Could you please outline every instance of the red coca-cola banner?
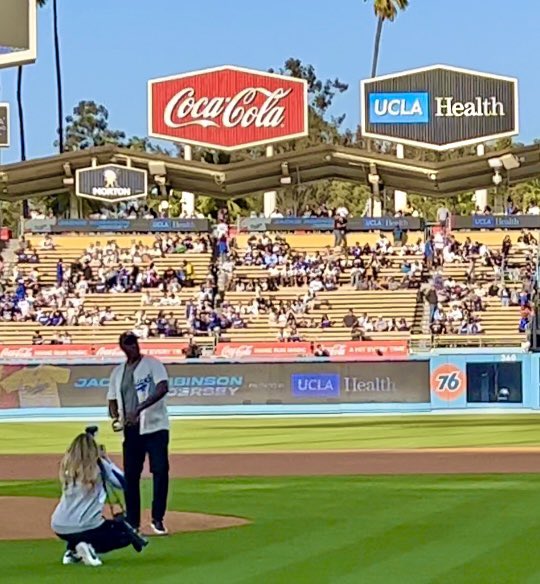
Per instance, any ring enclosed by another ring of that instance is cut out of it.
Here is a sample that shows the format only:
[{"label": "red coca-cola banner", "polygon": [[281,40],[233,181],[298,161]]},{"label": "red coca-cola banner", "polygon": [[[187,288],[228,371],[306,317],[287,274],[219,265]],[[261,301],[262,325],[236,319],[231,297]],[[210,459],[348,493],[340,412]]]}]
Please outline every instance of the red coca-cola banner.
[{"label": "red coca-cola banner", "polygon": [[[65,358],[70,359],[123,359],[123,354],[117,344],[90,344],[78,345],[0,345],[0,360],[34,360],[61,359]],[[154,342],[141,342],[141,349],[144,354],[165,360],[170,359],[178,360],[184,357],[184,350],[188,343]]]},{"label": "red coca-cola banner", "polygon": [[308,135],[307,83],[303,80],[239,67],[226,66],[151,80],[148,85],[149,128],[148,132],[151,137],[173,140],[177,142],[216,148],[223,150],[232,150]]},{"label": "red coca-cola banner", "polygon": [[242,359],[253,359],[265,357],[270,357],[273,359],[278,359],[282,358],[289,359],[296,357],[304,357],[312,355],[310,343],[302,342],[285,343],[273,342],[264,342],[242,343],[226,342],[228,343],[218,343],[215,350],[215,356],[233,360]]},{"label": "red coca-cola banner", "polygon": [[[111,344],[81,345],[0,345],[0,360],[7,361],[78,359],[95,360],[121,360],[124,356],[118,345]],[[282,359],[291,360],[297,358],[313,356],[313,345],[308,342],[254,342],[252,343],[218,343],[215,350],[215,357],[233,360]],[[370,361],[379,360],[383,361],[407,359],[409,354],[407,342],[403,341],[350,341],[327,343],[321,343],[322,348],[328,351],[330,359],[334,361]],[[141,342],[142,353],[167,361],[174,361],[185,358],[184,351],[187,346],[186,342]]]},{"label": "red coca-cola banner", "polygon": [[[330,360],[359,361],[366,361],[381,360],[385,361],[407,359],[409,355],[407,340],[389,340],[387,341],[350,341],[327,343],[320,343],[323,349],[329,352]],[[231,359],[252,359],[268,357],[275,359],[290,359],[296,357],[313,357],[312,344],[307,342],[293,342],[289,343],[271,342],[254,342],[252,343],[218,343],[215,352],[215,356]]]}]

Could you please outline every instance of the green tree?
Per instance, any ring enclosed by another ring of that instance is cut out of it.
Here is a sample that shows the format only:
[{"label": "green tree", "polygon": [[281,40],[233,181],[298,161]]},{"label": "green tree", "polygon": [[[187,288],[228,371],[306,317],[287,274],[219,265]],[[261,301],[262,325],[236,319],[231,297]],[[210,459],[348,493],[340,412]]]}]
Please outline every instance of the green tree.
[{"label": "green tree", "polygon": [[405,10],[408,6],[410,0],[363,0],[366,2],[372,2],[375,15],[377,19],[377,25],[374,44],[372,64],[371,77],[376,77],[378,64],[382,34],[383,24],[387,21],[393,22],[399,12]]},{"label": "green tree", "polygon": [[126,137],[125,132],[118,130],[112,130],[109,126],[109,113],[106,107],[93,101],[80,101],[78,105],[74,107],[72,115],[66,116],[66,123],[64,139],[64,147],[65,151],[75,151],[112,144],[117,145],[123,144]]}]

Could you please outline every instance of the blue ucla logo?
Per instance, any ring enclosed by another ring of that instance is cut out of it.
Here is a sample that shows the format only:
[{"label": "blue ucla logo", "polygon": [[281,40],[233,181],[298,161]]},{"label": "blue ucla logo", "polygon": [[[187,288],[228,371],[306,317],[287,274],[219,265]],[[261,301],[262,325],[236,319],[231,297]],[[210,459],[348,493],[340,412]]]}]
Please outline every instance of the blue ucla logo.
[{"label": "blue ucla logo", "polygon": [[369,122],[373,124],[406,124],[429,123],[429,94],[426,92],[411,92],[405,93],[373,93],[369,94]]}]

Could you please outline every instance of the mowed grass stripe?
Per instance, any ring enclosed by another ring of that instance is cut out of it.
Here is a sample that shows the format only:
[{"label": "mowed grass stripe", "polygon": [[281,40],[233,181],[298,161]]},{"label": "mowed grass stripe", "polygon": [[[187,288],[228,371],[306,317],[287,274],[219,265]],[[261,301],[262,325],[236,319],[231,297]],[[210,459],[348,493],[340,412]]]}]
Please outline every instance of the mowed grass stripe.
[{"label": "mowed grass stripe", "polygon": [[[402,543],[384,538],[383,545],[389,549],[389,556],[378,565],[362,570],[362,580],[368,582],[383,582],[385,574],[388,582],[398,582],[405,584],[430,584],[436,582],[451,584],[464,583],[513,582],[513,565],[505,560],[499,567],[497,574],[500,580],[493,578],[493,573],[478,569],[479,558],[497,556],[506,548],[519,550],[521,536],[533,525],[538,526],[538,519],[529,515],[528,520],[522,521],[523,510],[530,508],[528,499],[507,504],[500,502],[513,494],[509,491],[498,489],[495,485],[491,491],[483,490],[473,498],[469,497],[453,510],[442,510],[434,522],[418,521],[409,526],[407,537],[411,537],[414,543],[408,550]],[[470,565],[476,568],[470,575],[465,575],[465,566]],[[346,584],[354,580],[345,580]],[[529,492],[529,497],[535,496]]]},{"label": "mowed grass stripe", "polygon": [[[232,584],[309,582],[313,584],[395,584],[469,584],[526,582],[539,572],[540,562],[534,555],[539,543],[540,477],[533,475],[515,475],[510,479],[504,476],[400,477],[351,477],[176,480],[172,483],[170,508],[249,517],[255,523],[246,527],[216,532],[185,534],[157,540],[140,556],[124,550],[106,557],[103,569],[93,570],[78,566],[66,568],[60,565],[62,546],[59,541],[0,543],[2,563],[2,581],[25,584],[36,581],[51,583],[76,581],[80,584],[106,581],[111,584],[148,580],[160,584],[206,584],[213,582]],[[0,495],[14,494],[56,496],[59,485],[51,481],[46,483],[0,484]],[[151,488],[150,481],[144,481],[144,497],[149,503]]]},{"label": "mowed grass stripe", "polygon": [[[318,451],[373,449],[455,448],[464,447],[540,447],[540,418],[535,415],[504,415],[494,416],[467,416],[361,417],[356,418],[236,419],[173,420],[171,435],[171,451],[188,453],[225,452]],[[62,453],[75,434],[83,430],[87,424],[70,422],[46,423],[0,423],[0,454]],[[121,436],[113,433],[108,422],[102,421],[100,425],[100,440],[106,444],[110,452],[121,452]]]},{"label": "mowed grass stripe", "polygon": [[[409,490],[409,505],[403,508],[397,500],[394,505],[383,491],[379,492],[365,484],[358,486],[358,498],[349,500],[343,511],[344,516],[336,520],[337,524],[331,533],[326,529],[304,537],[303,547],[299,551],[307,550],[302,555],[291,553],[290,561],[262,574],[260,581],[271,584],[301,581],[306,572],[313,571],[313,582],[328,583],[338,583],[344,581],[353,573],[356,582],[369,582],[363,578],[366,571],[372,565],[378,571],[392,553],[403,553],[414,549],[417,545],[414,538],[409,537],[411,523],[421,522],[432,524],[440,512],[454,513],[459,505],[458,501],[451,500],[432,502],[423,498],[421,492],[417,491],[413,496]],[[282,555],[275,564],[283,564]],[[299,549],[292,546],[296,542],[292,542],[288,549]],[[386,582],[401,581],[388,579],[386,575]],[[249,579],[240,582],[248,584]]]},{"label": "mowed grass stripe", "polygon": [[[455,513],[457,505],[469,505],[459,497],[439,497],[433,504],[423,496],[422,489],[423,481],[412,493],[410,483],[406,498],[409,502],[406,508],[402,507],[403,499],[394,491],[394,505],[386,490],[371,484],[369,480],[349,479],[340,479],[337,491],[332,490],[330,481],[315,483],[316,488],[309,489],[310,481],[303,483],[295,481],[295,494],[289,502],[293,509],[302,510],[298,520],[298,530],[284,530],[280,515],[283,511],[290,518],[289,504],[275,511],[278,515],[277,533],[282,534],[279,541],[266,542],[264,550],[256,550],[252,553],[244,552],[243,557],[250,566],[257,565],[257,571],[241,578],[238,582],[289,582],[300,581],[306,570],[312,570],[317,575],[313,582],[339,582],[343,572],[363,570],[369,564],[384,561],[393,545],[387,546],[387,541],[395,539],[400,545],[415,546],[415,540],[407,537],[411,523],[421,520],[428,524],[435,520],[439,513],[445,510],[450,514]],[[232,568],[228,559],[215,567],[226,572]],[[263,495],[260,501],[262,505],[268,504]],[[313,500],[319,501],[314,509]],[[336,505],[341,508],[336,515]],[[249,529],[257,529],[257,523]],[[346,495],[342,492],[347,484]],[[394,487],[399,488],[396,479]]]}]

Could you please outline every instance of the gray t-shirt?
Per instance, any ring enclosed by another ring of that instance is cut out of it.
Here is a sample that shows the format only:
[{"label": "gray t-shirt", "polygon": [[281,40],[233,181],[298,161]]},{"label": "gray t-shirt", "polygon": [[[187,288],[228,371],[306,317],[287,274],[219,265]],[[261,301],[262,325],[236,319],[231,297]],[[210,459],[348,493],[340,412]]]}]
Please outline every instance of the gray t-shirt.
[{"label": "gray t-shirt", "polygon": [[139,403],[136,388],[135,389],[134,374],[135,370],[139,362],[134,363],[126,363],[121,383],[121,392],[125,415],[135,414]]}]

